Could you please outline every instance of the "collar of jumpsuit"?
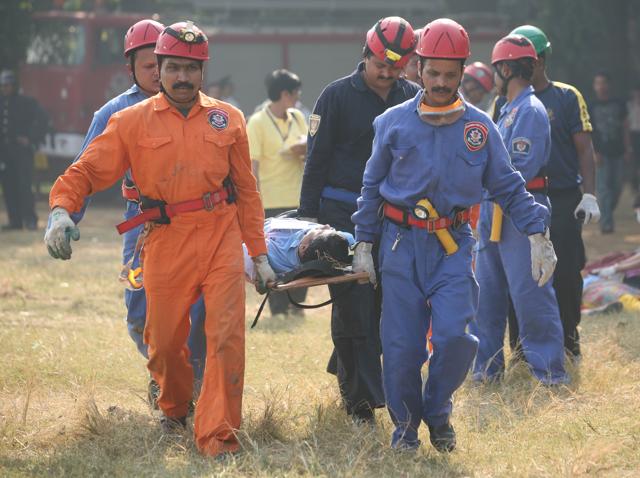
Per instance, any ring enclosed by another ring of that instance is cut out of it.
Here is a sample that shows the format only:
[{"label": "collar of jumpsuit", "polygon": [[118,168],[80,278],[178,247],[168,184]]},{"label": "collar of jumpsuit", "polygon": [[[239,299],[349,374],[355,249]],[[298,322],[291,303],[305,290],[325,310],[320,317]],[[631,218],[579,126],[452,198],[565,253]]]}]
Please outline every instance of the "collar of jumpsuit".
[{"label": "collar of jumpsuit", "polygon": [[435,107],[427,105],[424,101],[426,93],[424,89],[420,94],[416,107],[416,111],[421,120],[433,126],[443,126],[453,124],[463,115],[466,110],[466,104],[458,94],[456,94],[456,98],[451,104],[440,107]]},{"label": "collar of jumpsuit", "polygon": [[[198,93],[198,98],[195,104],[190,109],[188,114],[185,118],[190,118],[197,114],[200,108],[212,107],[219,104],[216,100],[208,97],[200,91]],[[153,97],[154,107],[154,111],[162,111],[168,109],[172,107],[164,93],[160,93]]]},{"label": "collar of jumpsuit", "polygon": [[[527,86],[510,102],[505,103],[500,110],[499,119],[506,115],[510,113],[520,105],[525,99],[534,94],[534,90],[532,86]],[[508,127],[512,123],[508,122],[505,126]],[[515,115],[515,111],[513,114]]]}]

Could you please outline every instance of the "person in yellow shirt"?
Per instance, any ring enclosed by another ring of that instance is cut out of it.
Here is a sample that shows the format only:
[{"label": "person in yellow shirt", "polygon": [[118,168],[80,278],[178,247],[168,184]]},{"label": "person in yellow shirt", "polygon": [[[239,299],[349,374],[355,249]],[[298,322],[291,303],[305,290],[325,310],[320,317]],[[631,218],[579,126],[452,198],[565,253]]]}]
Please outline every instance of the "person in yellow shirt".
[{"label": "person in yellow shirt", "polygon": [[302,112],[294,108],[300,94],[301,83],[298,76],[284,69],[273,71],[266,79],[267,90],[269,101],[265,107],[251,116],[248,122],[248,130],[250,153],[253,164],[254,174],[258,180],[266,217],[271,217],[287,210],[298,208],[306,147],[307,126]]},{"label": "person in yellow shirt", "polygon": [[[286,211],[298,208],[306,150],[307,125],[303,113],[294,107],[300,96],[301,81],[297,75],[285,69],[278,69],[268,75],[265,82],[269,100],[266,105],[251,116],[247,125],[250,153],[254,171],[262,198],[266,218],[273,217]],[[289,313],[302,314],[302,310],[291,306],[285,293],[272,293],[269,298],[269,306],[272,315]],[[302,302],[306,296],[306,289],[296,289],[290,293],[295,302]]]}]

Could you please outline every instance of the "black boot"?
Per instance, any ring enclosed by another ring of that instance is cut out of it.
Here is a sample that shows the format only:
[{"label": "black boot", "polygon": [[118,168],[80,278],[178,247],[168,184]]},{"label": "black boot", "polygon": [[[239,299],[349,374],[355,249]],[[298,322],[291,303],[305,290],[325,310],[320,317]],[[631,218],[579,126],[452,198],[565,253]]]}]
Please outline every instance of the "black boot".
[{"label": "black boot", "polygon": [[177,418],[169,417],[162,415],[160,419],[160,423],[163,433],[168,435],[173,434],[179,434],[186,429],[186,416]]},{"label": "black boot", "polygon": [[451,452],[455,449],[456,443],[456,435],[453,427],[448,420],[446,423],[436,426],[429,425],[430,439],[431,443],[438,452],[443,453]]}]

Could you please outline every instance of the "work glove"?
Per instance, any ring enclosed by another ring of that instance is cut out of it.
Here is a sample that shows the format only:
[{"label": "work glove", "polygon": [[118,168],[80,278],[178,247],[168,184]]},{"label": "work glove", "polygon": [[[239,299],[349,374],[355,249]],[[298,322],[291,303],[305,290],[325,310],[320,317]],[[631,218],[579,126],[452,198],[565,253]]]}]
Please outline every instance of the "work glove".
[{"label": "work glove", "polygon": [[365,272],[369,273],[369,281],[374,287],[377,285],[377,281],[372,254],[372,248],[373,244],[369,242],[358,242],[355,248],[353,257],[352,268],[354,273]]},{"label": "work glove", "polygon": [[68,212],[63,207],[56,207],[51,212],[49,216],[49,225],[45,234],[44,240],[49,253],[53,258],[58,259],[67,260],[71,258],[72,251],[70,241],[72,238],[76,242],[80,237],[80,233],[79,229],[70,217]]},{"label": "work glove", "polygon": [[547,229],[546,234],[538,233],[528,236],[531,248],[531,256],[532,278],[537,282],[539,287],[542,287],[552,276],[556,265],[557,259],[553,246],[549,238],[549,233]]},{"label": "work glove", "polygon": [[574,216],[578,219],[583,218],[583,224],[589,224],[590,222],[597,223],[599,220],[601,215],[599,207],[595,196],[591,194],[584,193],[580,202],[574,212]]},{"label": "work glove", "polygon": [[267,255],[263,254],[253,258],[256,274],[255,284],[256,290],[259,294],[265,294],[271,284],[276,282],[276,275],[268,261]]}]

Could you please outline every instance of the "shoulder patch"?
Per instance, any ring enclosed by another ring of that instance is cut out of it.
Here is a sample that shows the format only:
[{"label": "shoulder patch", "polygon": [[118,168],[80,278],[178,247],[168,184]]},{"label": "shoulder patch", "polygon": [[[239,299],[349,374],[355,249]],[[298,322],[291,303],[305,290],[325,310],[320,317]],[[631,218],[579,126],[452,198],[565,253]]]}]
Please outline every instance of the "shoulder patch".
[{"label": "shoulder patch", "polygon": [[228,112],[222,109],[218,108],[214,108],[207,111],[207,115],[208,123],[216,130],[223,130],[227,128],[229,121],[229,117]]},{"label": "shoulder patch", "polygon": [[473,121],[465,123],[464,132],[464,140],[468,149],[473,152],[480,150],[486,143],[488,135],[488,129],[486,125],[481,122]]},{"label": "shoulder patch", "polygon": [[523,154],[525,155],[530,153],[531,149],[531,140],[525,137],[517,137],[512,140],[511,152],[515,154]]},{"label": "shoulder patch", "polygon": [[317,132],[321,121],[321,116],[316,114],[311,114],[309,117],[309,132],[310,136],[314,136]]}]

